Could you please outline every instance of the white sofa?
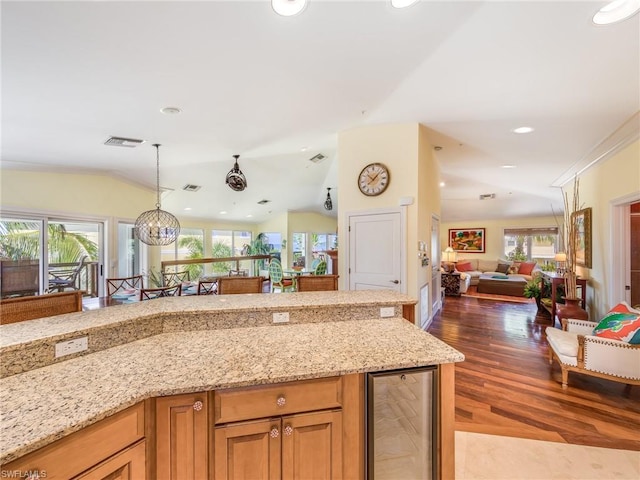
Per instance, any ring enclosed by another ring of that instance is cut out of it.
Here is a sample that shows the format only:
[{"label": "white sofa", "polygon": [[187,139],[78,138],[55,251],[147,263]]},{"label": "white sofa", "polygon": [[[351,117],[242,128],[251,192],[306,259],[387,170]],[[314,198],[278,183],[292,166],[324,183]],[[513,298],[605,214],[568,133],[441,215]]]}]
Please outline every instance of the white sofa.
[{"label": "white sofa", "polygon": [[571,371],[608,379],[632,385],[640,385],[640,345],[633,345],[622,341],[604,338],[592,335],[593,330],[598,323],[583,320],[563,319],[563,330],[552,327],[546,327],[546,334],[549,347],[549,362],[552,366],[554,358],[558,361],[562,372],[562,387],[567,389],[568,373]]},{"label": "white sofa", "polygon": [[[497,269],[499,263],[511,265],[513,262],[506,260],[491,260],[471,258],[458,258],[456,265],[466,262],[470,262],[472,269],[471,271],[460,272],[470,276],[470,286],[478,285],[480,276],[484,274],[487,275],[503,275],[506,273],[498,272]],[[536,265],[533,270],[531,275],[525,275],[516,273],[507,275],[511,277],[521,277],[526,281],[531,280],[534,275],[541,271],[540,267]]]}]

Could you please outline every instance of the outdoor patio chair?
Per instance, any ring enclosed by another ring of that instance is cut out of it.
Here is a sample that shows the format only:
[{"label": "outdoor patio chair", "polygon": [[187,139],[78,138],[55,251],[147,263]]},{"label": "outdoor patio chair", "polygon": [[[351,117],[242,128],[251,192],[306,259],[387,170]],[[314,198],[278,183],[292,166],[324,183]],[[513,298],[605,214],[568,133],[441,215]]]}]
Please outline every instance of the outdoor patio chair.
[{"label": "outdoor patio chair", "polygon": [[67,270],[55,270],[49,272],[49,280],[48,287],[49,291],[54,290],[58,292],[63,292],[65,289],[70,288],[74,290],[79,290],[78,279],[80,273],[89,256],[83,255],[75,268]]}]

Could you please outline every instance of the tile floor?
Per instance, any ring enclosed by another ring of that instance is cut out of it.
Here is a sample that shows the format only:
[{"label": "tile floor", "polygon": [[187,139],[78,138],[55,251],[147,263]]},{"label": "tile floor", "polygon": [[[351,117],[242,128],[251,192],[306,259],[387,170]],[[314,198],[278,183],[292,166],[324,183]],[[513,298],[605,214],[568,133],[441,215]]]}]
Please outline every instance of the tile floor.
[{"label": "tile floor", "polygon": [[640,479],[640,452],[591,447],[483,434],[463,432],[456,432],[456,480],[479,480],[483,479],[498,480],[543,480]]}]

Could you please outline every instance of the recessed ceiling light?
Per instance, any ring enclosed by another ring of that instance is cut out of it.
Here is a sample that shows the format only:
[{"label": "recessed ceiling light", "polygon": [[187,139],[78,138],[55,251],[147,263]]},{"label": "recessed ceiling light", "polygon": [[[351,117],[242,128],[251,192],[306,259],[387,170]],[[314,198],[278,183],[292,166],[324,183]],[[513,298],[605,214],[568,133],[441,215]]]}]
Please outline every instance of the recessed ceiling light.
[{"label": "recessed ceiling light", "polygon": [[246,218],[250,218],[254,216],[252,214],[248,214],[247,216],[246,214]]},{"label": "recessed ceiling light", "polygon": [[185,211],[189,211],[193,209],[190,207],[185,207],[184,209]]},{"label": "recessed ceiling light", "polygon": [[523,134],[530,133],[534,131],[534,128],[526,126],[522,126],[524,127],[519,127],[512,130],[515,133],[519,134]]},{"label": "recessed ceiling light", "polygon": [[227,214],[227,211],[220,211],[219,214],[223,215]]},{"label": "recessed ceiling light", "polygon": [[271,0],[272,7],[275,12],[282,16],[293,16],[299,14],[305,7],[307,3],[307,0]]},{"label": "recessed ceiling light", "polygon": [[170,115],[180,114],[182,111],[180,108],[176,107],[164,107],[160,109],[161,113],[165,114]]},{"label": "recessed ceiling light", "polygon": [[419,0],[391,0],[391,5],[396,8],[404,8],[412,5],[418,1]]},{"label": "recessed ceiling light", "polygon": [[640,10],[640,0],[614,0],[603,7],[595,14],[592,21],[597,25],[607,25],[619,22],[628,19]]},{"label": "recessed ceiling light", "polygon": [[439,185],[440,187],[444,187],[445,186],[445,182],[440,182]]},{"label": "recessed ceiling light", "polygon": [[502,165],[501,168],[506,169],[513,169],[517,167],[515,165],[505,164],[507,165]]}]

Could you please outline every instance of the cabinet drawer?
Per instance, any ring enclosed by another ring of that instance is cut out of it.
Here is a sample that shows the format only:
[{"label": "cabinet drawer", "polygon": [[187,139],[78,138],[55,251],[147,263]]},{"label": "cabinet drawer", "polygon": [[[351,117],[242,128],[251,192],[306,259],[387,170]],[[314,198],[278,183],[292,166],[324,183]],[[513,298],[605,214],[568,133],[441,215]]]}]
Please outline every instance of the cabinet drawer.
[{"label": "cabinet drawer", "polygon": [[26,455],[8,464],[2,466],[2,471],[33,471],[46,472],[46,479],[56,479],[67,480],[110,457],[110,456],[144,437],[144,404],[140,403],[57,441],[32,453]]},{"label": "cabinet drawer", "polygon": [[342,382],[339,376],[319,379],[253,387],[214,391],[214,423],[218,424],[308,411],[342,407]]}]

